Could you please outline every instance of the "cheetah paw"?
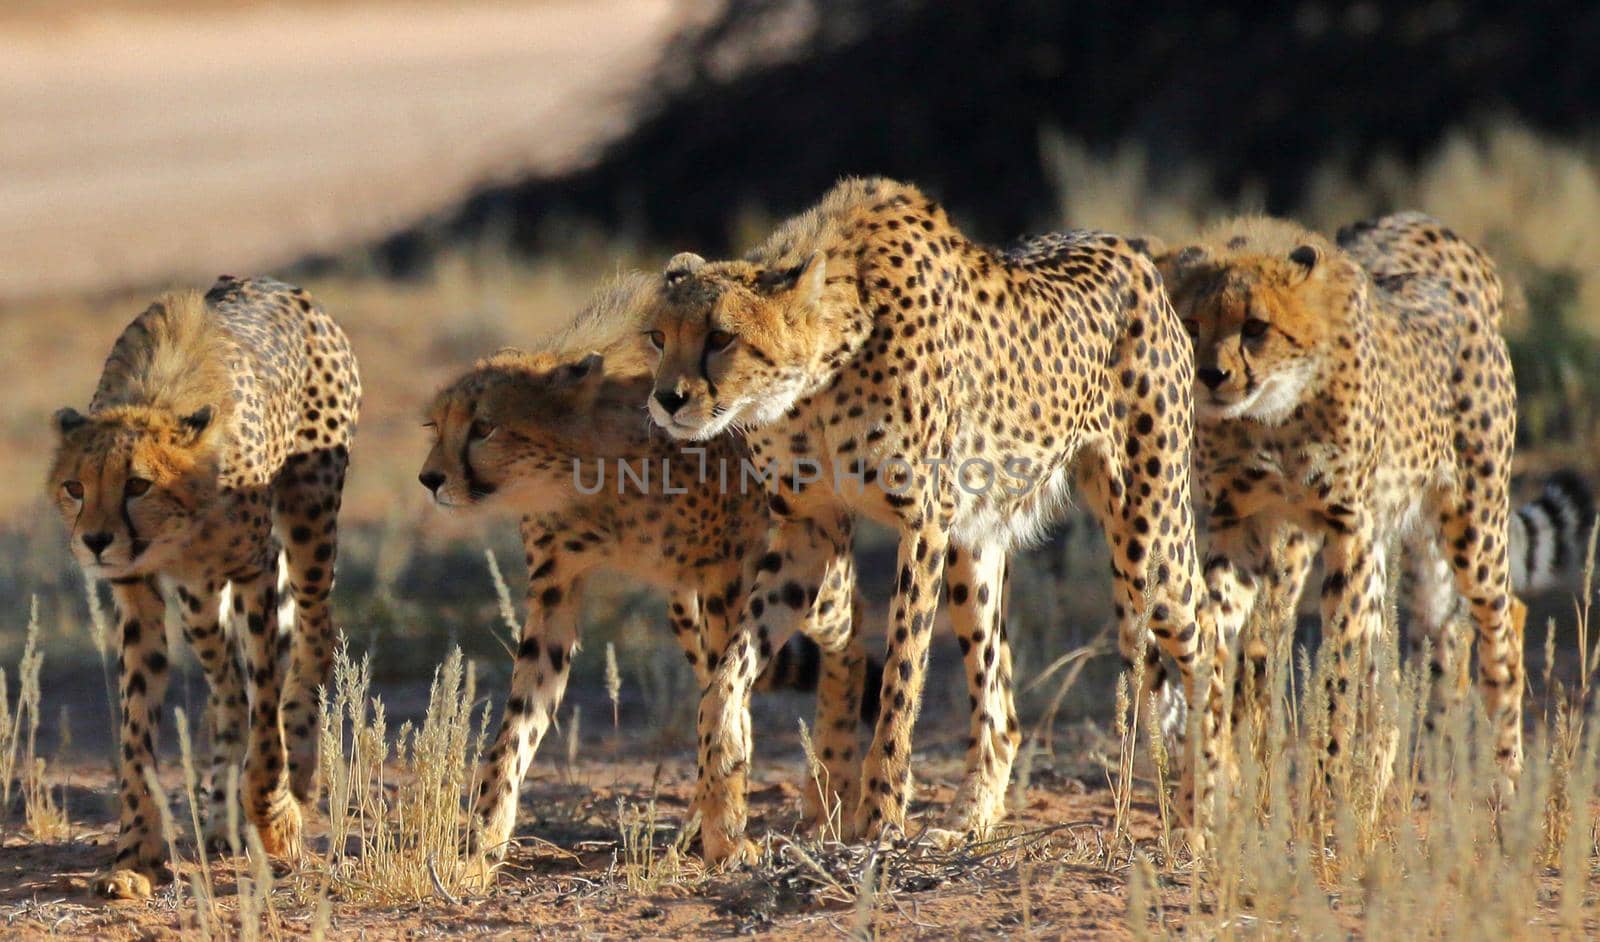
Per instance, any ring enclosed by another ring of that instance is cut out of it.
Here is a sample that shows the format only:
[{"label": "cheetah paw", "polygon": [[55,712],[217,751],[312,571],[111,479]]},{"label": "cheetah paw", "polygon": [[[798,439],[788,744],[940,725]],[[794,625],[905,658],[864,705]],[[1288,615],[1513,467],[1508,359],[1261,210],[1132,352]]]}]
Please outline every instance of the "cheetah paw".
[{"label": "cheetah paw", "polygon": [[747,838],[742,837],[732,840],[705,844],[704,857],[707,864],[721,870],[729,870],[742,865],[755,866],[760,860],[762,855],[759,847]]},{"label": "cheetah paw", "polygon": [[973,834],[972,830],[954,828],[938,827],[929,827],[923,832],[921,843],[927,848],[941,852],[948,852],[965,845],[972,840]]},{"label": "cheetah paw", "polygon": [[255,822],[263,849],[270,857],[294,859],[301,855],[302,816],[299,804],[291,800],[282,806],[283,810],[275,817],[265,822]]},{"label": "cheetah paw", "polygon": [[149,899],[153,894],[154,883],[159,882],[159,876],[152,871],[119,867],[97,876],[93,883],[93,889],[96,895],[109,899],[130,900]]},{"label": "cheetah paw", "polygon": [[478,853],[469,853],[464,857],[462,876],[465,885],[480,890],[486,890],[493,885],[503,861],[489,855]]}]

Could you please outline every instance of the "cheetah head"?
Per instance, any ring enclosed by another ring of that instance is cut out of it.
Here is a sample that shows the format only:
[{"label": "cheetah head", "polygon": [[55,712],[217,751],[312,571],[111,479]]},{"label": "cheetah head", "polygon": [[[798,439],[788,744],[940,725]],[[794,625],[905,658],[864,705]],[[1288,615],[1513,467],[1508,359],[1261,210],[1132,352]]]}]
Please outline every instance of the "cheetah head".
[{"label": "cheetah head", "polygon": [[502,501],[525,514],[559,510],[577,497],[577,474],[595,475],[591,462],[636,452],[651,428],[639,407],[649,385],[649,375],[609,376],[603,353],[563,354],[504,351],[481,361],[473,370],[439,392],[427,409],[425,425],[434,438],[418,479],[441,507],[464,508]]},{"label": "cheetah head", "polygon": [[[1195,402],[1198,419],[1209,422],[1245,419],[1275,426],[1284,422],[1317,386],[1337,333],[1344,325],[1343,308],[1349,303],[1352,263],[1316,235],[1295,229],[1296,239],[1284,240],[1286,224],[1275,224],[1267,238],[1244,236],[1224,226],[1224,236],[1163,254],[1158,262],[1174,306],[1192,340],[1195,357]],[[1257,228],[1270,221],[1251,220]]]},{"label": "cheetah head", "polygon": [[218,444],[223,435],[210,405],[182,415],[166,409],[135,406],[117,406],[87,415],[68,407],[57,412],[54,419],[58,440],[48,479],[52,497],[70,532],[71,549],[86,573],[107,580],[156,572],[180,557],[213,509],[218,492]]},{"label": "cheetah head", "polygon": [[733,426],[752,428],[775,422],[820,384],[816,372],[819,307],[826,282],[826,261],[819,253],[792,267],[772,270],[747,261],[707,262],[686,252],[673,258],[664,271],[662,301],[645,324],[645,336],[658,354],[654,386],[648,407],[652,418],[675,439],[709,440]]}]

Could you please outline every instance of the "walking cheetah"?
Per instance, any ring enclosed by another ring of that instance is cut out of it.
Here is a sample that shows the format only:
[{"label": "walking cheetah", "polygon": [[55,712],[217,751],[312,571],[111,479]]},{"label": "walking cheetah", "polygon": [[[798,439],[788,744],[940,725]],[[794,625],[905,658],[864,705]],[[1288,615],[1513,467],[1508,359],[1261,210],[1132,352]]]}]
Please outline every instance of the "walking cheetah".
[{"label": "walking cheetah", "polygon": [[[1569,471],[1557,471],[1542,480],[1538,495],[1519,507],[1508,519],[1507,545],[1514,594],[1549,592],[1570,585],[1581,569],[1594,520],[1592,491],[1582,478]],[[1400,575],[1399,596],[1406,601],[1410,617],[1404,624],[1407,651],[1414,658],[1429,652],[1432,708],[1425,717],[1424,726],[1433,730],[1437,714],[1454,704],[1469,685],[1470,653],[1461,630],[1464,601],[1455,586],[1450,564],[1432,539],[1417,540],[1414,532],[1404,542],[1409,557]],[[1265,620],[1248,620],[1237,657],[1241,669],[1235,679],[1234,719],[1251,710],[1258,730],[1262,730],[1268,706],[1265,678],[1273,638],[1251,632],[1274,629],[1292,619],[1322,540],[1300,529],[1286,529],[1276,550],[1274,568],[1254,575],[1259,584],[1254,611],[1269,614]],[[1255,676],[1255,684],[1245,684],[1246,674]]]},{"label": "walking cheetah", "polygon": [[[633,274],[603,289],[570,328],[536,352],[504,351],[484,360],[437,395],[427,413],[435,441],[418,479],[447,508],[497,503],[519,509],[529,577],[527,618],[499,733],[483,759],[476,805],[478,846],[500,856],[514,826],[518,788],[561,699],[579,632],[580,593],[587,578],[601,571],[621,573],[670,592],[671,626],[703,688],[716,664],[703,639],[725,637],[729,619],[742,608],[766,529],[765,494],[759,483],[741,487],[737,479],[746,451],[736,437],[726,435],[689,449],[654,430],[641,408],[651,384],[650,366],[641,349],[638,318],[658,289],[656,278]],[[874,674],[853,631],[858,620],[852,568],[843,565],[818,598],[810,633],[821,643],[820,677],[816,644],[792,645],[780,650],[765,683],[818,689],[815,748],[825,774],[805,790],[808,816],[821,817],[856,800],[857,714],[871,718],[877,704],[862,702],[863,674]]]},{"label": "walking cheetah", "polygon": [[[905,826],[913,727],[943,578],[967,673],[972,719],[964,780],[937,836],[941,841],[986,830],[1003,818],[1005,787],[1019,739],[1002,605],[1007,552],[1034,538],[1058,515],[1072,470],[1105,529],[1111,552],[1122,651],[1131,655],[1146,624],[1158,643],[1146,651],[1159,674],[1158,646],[1177,662],[1190,702],[1206,702],[1199,745],[1208,771],[1219,762],[1217,682],[1197,691],[1195,660],[1216,650],[1195,617],[1201,585],[1189,498],[1192,365],[1188,345],[1150,261],[1124,238],[1088,231],[1041,237],[999,253],[969,242],[936,203],[911,186],[880,178],[839,183],[814,209],[786,223],[742,261],[707,262],[688,253],[675,257],[663,273],[664,298],[646,327],[659,356],[650,414],[677,439],[703,440],[739,428],[756,458],[777,468],[769,483],[772,532],[747,605],[721,654],[699,713],[701,781],[695,797],[708,859],[748,859],[755,848],[746,838],[747,691],[772,651],[803,625],[831,568],[848,565],[852,518],[857,511],[899,530],[899,549],[879,717],[853,827],[866,840]],[[1192,807],[1196,760],[1185,764],[1183,807]]]},{"label": "walking cheetah", "polygon": [[1198,436],[1197,471],[1209,511],[1210,548],[1204,572],[1223,639],[1235,637],[1261,580],[1271,575],[1298,588],[1321,542],[1323,631],[1336,657],[1330,756],[1350,745],[1354,672],[1364,670],[1369,691],[1377,679],[1373,648],[1382,630],[1390,537],[1401,539],[1409,557],[1418,630],[1434,639],[1436,675],[1450,674],[1449,616],[1457,593],[1468,601],[1477,628],[1481,688],[1495,729],[1495,749],[1509,777],[1521,766],[1522,606],[1514,594],[1508,556],[1509,477],[1516,419],[1513,374],[1501,334],[1502,287],[1491,260],[1438,222],[1418,213],[1402,213],[1345,228],[1335,243],[1286,221],[1250,217],[1226,222],[1160,259],[1175,306],[1194,342]]},{"label": "walking cheetah", "polygon": [[[162,583],[176,596],[184,628],[212,687],[207,709],[211,748],[208,830],[215,836],[226,820],[226,769],[243,758],[243,808],[272,855],[295,855],[302,829],[299,802],[312,799],[319,689],[326,682],[335,632],[328,605],[336,550],[336,519],[361,392],[356,363],[343,332],[304,291],[273,280],[221,277],[204,297],[193,291],[164,295],[134,320],[115,343],[87,414],[65,407],[54,416],[59,438],[48,482],[70,532],[71,546],[86,576],[110,582],[120,628],[121,829],[111,870],[96,881],[99,892],[115,896],[149,896],[167,853],[146,778],[156,773],[155,736],[168,679]],[[280,548],[281,535],[298,617],[287,678],[280,680],[277,582]],[[219,596],[230,583],[234,615],[245,627],[243,665],[219,618]],[[254,688],[246,739],[246,670]]]}]

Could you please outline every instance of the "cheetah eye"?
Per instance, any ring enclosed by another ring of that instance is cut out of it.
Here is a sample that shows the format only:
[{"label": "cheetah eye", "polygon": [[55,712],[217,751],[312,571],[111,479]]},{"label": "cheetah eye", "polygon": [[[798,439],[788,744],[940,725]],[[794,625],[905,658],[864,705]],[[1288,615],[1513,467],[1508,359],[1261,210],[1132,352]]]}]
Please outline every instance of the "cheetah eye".
[{"label": "cheetah eye", "polygon": [[478,419],[473,421],[469,433],[470,438],[475,441],[487,440],[495,433],[497,427],[483,419]]},{"label": "cheetah eye", "polygon": [[646,333],[649,342],[655,350],[660,351],[664,349],[665,336],[663,331],[658,330],[653,330]]},{"label": "cheetah eye", "polygon": [[125,495],[129,498],[136,498],[144,495],[151,489],[151,482],[146,479],[136,477],[132,477],[127,480],[125,487]]},{"label": "cheetah eye", "polygon": [[706,348],[712,352],[719,352],[727,348],[736,339],[732,333],[720,330],[713,330],[707,335]]},{"label": "cheetah eye", "polygon": [[1257,318],[1252,317],[1245,320],[1242,326],[1241,331],[1242,336],[1249,339],[1259,338],[1265,334],[1269,325],[1267,321]]},{"label": "cheetah eye", "polygon": [[1200,334],[1200,326],[1196,318],[1184,318],[1183,325],[1188,334],[1191,338],[1198,339]]},{"label": "cheetah eye", "polygon": [[63,490],[72,500],[82,500],[85,492],[81,482],[74,480],[67,480],[62,485]]},{"label": "cheetah eye", "polygon": [[436,422],[431,420],[422,423],[421,428],[432,432],[437,432],[438,427]]}]

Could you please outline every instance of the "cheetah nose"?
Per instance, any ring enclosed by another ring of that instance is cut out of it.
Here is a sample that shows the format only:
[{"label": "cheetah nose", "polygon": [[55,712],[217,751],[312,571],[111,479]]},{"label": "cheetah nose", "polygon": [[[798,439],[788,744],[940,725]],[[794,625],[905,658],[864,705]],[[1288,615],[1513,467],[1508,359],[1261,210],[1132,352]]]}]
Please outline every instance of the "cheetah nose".
[{"label": "cheetah nose", "polygon": [[686,402],[688,397],[675,391],[669,390],[657,391],[655,398],[668,416],[674,415]]},{"label": "cheetah nose", "polygon": [[83,544],[93,553],[97,561],[101,554],[113,541],[113,534],[108,532],[100,531],[101,532],[85,533],[82,537]]},{"label": "cheetah nose", "polygon": [[1228,372],[1215,367],[1199,367],[1197,371],[1197,376],[1208,388],[1215,389],[1229,376]]},{"label": "cheetah nose", "polygon": [[441,485],[445,482],[446,477],[443,473],[436,471],[423,471],[419,476],[420,483],[431,492],[436,492]]}]

